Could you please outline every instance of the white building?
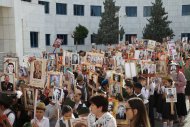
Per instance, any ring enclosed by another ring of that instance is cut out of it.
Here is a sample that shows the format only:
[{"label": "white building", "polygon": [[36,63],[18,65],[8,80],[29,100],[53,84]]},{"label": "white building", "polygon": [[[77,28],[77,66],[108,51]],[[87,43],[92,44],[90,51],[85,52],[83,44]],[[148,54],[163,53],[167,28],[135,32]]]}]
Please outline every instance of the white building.
[{"label": "white building", "polygon": [[[0,52],[7,52],[16,53],[20,58],[24,55],[31,54],[40,54],[43,50],[52,51],[53,49],[51,46],[56,38],[57,36],[63,38],[64,38],[64,45],[62,45],[62,49],[70,49],[74,50],[76,47],[74,43],[74,40],[71,36],[76,26],[80,24],[88,28],[89,34],[85,41],[79,45],[78,49],[89,50],[91,49],[91,43],[93,40],[92,34],[97,32],[99,26],[99,22],[101,18],[100,13],[104,11],[103,0],[0,0]],[[116,0],[116,5],[121,7],[119,14],[119,24],[124,27],[125,31],[124,41],[129,39],[133,36],[137,36],[137,38],[142,38],[142,31],[147,21],[150,11],[151,2],[154,2],[154,0]],[[175,35],[174,39],[176,40],[181,38],[183,36],[188,36],[190,39],[190,0],[163,0],[163,4],[168,15],[168,19],[172,21],[171,27],[173,30]]]}]

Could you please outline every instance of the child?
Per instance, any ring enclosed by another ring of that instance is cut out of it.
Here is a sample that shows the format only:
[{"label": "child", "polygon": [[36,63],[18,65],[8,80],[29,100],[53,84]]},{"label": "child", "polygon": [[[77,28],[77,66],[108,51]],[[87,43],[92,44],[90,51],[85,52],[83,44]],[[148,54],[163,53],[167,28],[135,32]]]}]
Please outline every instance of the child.
[{"label": "child", "polygon": [[58,119],[56,124],[55,127],[66,127],[65,121],[71,119],[73,119],[74,118],[73,111],[71,107],[67,105],[63,105],[62,108],[62,117],[59,119]]},{"label": "child", "polygon": [[44,103],[43,102],[39,102],[37,105],[36,109],[36,113],[35,118],[31,120],[32,127],[50,127],[49,124],[49,120],[46,116],[45,118],[44,115],[46,108]]},{"label": "child", "polygon": [[[167,97],[171,96],[171,94],[171,93],[167,95],[166,90],[166,89],[164,90],[163,99],[163,107],[162,114],[163,122],[163,126],[172,127],[173,127],[173,120],[175,120],[176,116],[176,110],[174,102],[166,102],[166,97]],[[164,78],[163,79],[163,84],[165,85],[165,89],[166,88],[173,88],[173,81],[170,77],[166,77]],[[173,97],[174,95],[173,93],[172,95]]]}]

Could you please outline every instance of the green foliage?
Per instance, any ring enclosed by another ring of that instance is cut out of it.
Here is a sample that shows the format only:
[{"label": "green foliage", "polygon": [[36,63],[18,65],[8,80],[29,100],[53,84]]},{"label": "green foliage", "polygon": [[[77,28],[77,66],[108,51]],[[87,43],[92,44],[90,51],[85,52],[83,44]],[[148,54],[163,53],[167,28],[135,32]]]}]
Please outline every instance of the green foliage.
[{"label": "green foliage", "polygon": [[119,26],[119,19],[118,15],[119,7],[115,6],[115,2],[112,0],[105,0],[104,5],[104,11],[101,16],[101,20],[100,20],[98,32],[95,40],[96,44],[105,44],[105,45],[109,44],[113,44],[118,43],[119,28],[118,24]]},{"label": "green foliage", "polygon": [[166,11],[165,13],[165,8],[161,6],[163,6],[163,4],[162,0],[155,0],[155,3],[152,3],[151,15],[150,19],[147,19],[149,23],[148,25],[147,23],[143,31],[143,38],[146,39],[150,39],[155,40],[159,42],[162,42],[162,39],[166,37],[172,37],[174,36],[173,31],[170,27],[169,29],[169,23],[170,25],[171,21],[168,21],[168,16]]},{"label": "green foliage", "polygon": [[73,36],[72,37],[78,42],[82,39],[86,38],[87,37],[89,32],[87,28],[86,27],[79,24],[75,29],[73,33]]}]

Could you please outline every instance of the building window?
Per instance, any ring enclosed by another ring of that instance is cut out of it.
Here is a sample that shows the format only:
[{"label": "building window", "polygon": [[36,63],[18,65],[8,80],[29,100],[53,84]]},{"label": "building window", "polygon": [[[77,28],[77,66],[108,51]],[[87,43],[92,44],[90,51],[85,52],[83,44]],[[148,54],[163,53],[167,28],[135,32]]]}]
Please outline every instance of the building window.
[{"label": "building window", "polygon": [[127,6],[126,9],[126,15],[129,17],[137,17],[137,7],[135,6]]},{"label": "building window", "polygon": [[128,44],[134,43],[135,39],[136,41],[137,35],[138,34],[126,34],[125,37],[125,41],[128,41],[130,43]]},{"label": "building window", "polygon": [[91,43],[95,43],[95,39],[96,35],[95,34],[91,34]]},{"label": "building window", "polygon": [[37,48],[38,46],[38,32],[30,32],[30,44],[32,48]]},{"label": "building window", "polygon": [[143,16],[146,17],[150,17],[151,16],[151,12],[152,6],[144,6],[143,9]]},{"label": "building window", "polygon": [[190,33],[181,33],[181,39],[184,37],[188,37],[188,43],[190,40]]},{"label": "building window", "polygon": [[45,36],[46,46],[50,46],[50,34],[46,34]]},{"label": "building window", "polygon": [[39,1],[38,3],[42,5],[44,5],[44,9],[46,14],[50,13],[49,12],[49,2],[43,1]]},{"label": "building window", "polygon": [[74,15],[80,16],[84,16],[84,5],[74,5]]},{"label": "building window", "polygon": [[91,6],[91,16],[101,16],[101,6]]},{"label": "building window", "polygon": [[190,15],[190,5],[182,5],[182,16]]},{"label": "building window", "polygon": [[63,41],[62,45],[67,45],[67,40],[68,42],[67,36],[69,35],[65,34],[57,34],[57,38],[62,39],[63,39]]},{"label": "building window", "polygon": [[85,43],[85,39],[82,39],[77,42],[74,38],[74,45],[84,45]]},{"label": "building window", "polygon": [[21,1],[31,2],[31,0],[23,0]]},{"label": "building window", "polygon": [[56,3],[56,14],[62,15],[66,15],[67,13],[67,4],[61,3]]}]

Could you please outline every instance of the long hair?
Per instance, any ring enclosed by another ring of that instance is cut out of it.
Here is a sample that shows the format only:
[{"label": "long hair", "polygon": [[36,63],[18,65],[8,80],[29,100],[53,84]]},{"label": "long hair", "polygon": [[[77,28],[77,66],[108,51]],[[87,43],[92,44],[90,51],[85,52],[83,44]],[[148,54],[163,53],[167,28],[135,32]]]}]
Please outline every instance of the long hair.
[{"label": "long hair", "polygon": [[136,127],[141,126],[146,127],[150,127],[150,124],[148,114],[145,106],[143,102],[140,98],[135,98],[137,97],[133,98],[132,98],[128,100],[128,103],[132,109],[136,109],[137,110],[137,114],[135,115],[133,120],[130,122],[132,123],[131,127]]}]

